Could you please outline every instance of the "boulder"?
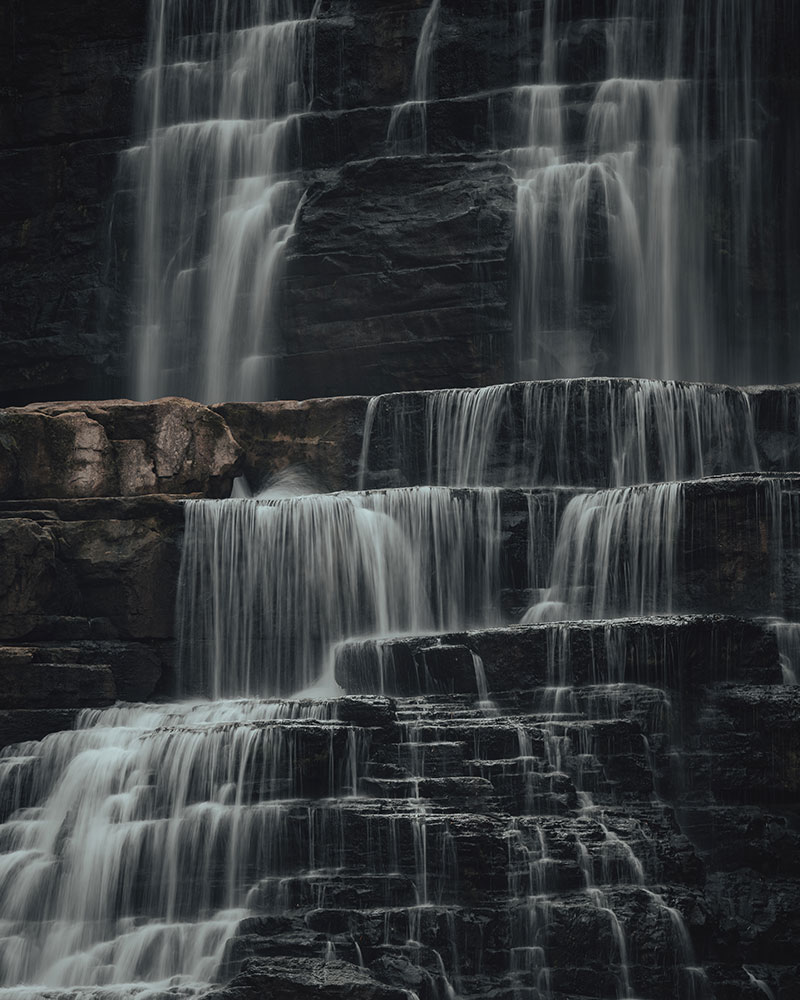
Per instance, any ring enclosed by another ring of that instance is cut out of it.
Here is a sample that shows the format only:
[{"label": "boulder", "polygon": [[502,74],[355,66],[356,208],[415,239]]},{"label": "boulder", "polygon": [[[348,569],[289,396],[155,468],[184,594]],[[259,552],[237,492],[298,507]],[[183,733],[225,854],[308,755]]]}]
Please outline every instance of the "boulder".
[{"label": "boulder", "polygon": [[49,403],[0,411],[0,499],[56,497],[88,497],[125,496],[160,493],[177,494],[200,492],[208,496],[227,496],[239,465],[241,451],[221,417],[206,407],[183,399],[169,398],[141,404],[123,400],[101,402]]}]

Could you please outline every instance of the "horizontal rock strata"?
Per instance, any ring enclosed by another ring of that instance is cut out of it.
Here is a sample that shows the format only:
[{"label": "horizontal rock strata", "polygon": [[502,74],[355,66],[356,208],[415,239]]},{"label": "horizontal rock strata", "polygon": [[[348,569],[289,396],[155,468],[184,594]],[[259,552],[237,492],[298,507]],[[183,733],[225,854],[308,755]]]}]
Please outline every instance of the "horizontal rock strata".
[{"label": "horizontal rock strata", "polygon": [[[540,79],[543,32],[542,7],[523,0],[486,4],[442,3],[432,58],[432,84],[427,112],[427,152],[414,162],[391,160],[386,136],[393,107],[409,99],[419,38],[429,5],[413,1],[378,5],[352,0],[329,0],[318,6],[306,73],[311,106],[297,117],[287,152],[288,174],[310,190],[289,255],[279,352],[283,394],[386,391],[403,387],[483,383],[498,375],[510,355],[511,307],[508,258],[515,205],[507,173],[507,150],[525,142],[514,88]],[[134,114],[134,86],[146,58],[148,4],[135,0],[118,9],[93,0],[77,11],[61,0],[47,0],[31,12],[9,7],[0,13],[3,41],[0,62],[0,286],[0,400],[8,404],[64,396],[106,396],[126,391],[135,281],[135,194],[119,171],[119,155],[140,140]],[[797,89],[797,24],[784,0],[775,0],[760,14],[752,48],[757,96],[748,125],[762,149],[772,151],[770,190],[759,207],[758,248],[752,260],[735,261],[749,291],[784,342],[796,308],[797,238],[785,221],[796,216],[791,169],[798,143],[793,97]],[[608,64],[608,29],[617,5],[575,3],[554,13],[559,82],[565,87],[565,149],[581,161],[588,108]],[[722,197],[713,203],[709,252],[723,271],[731,252],[733,207]],[[581,319],[602,343],[610,323],[607,296],[598,289]],[[776,362],[743,337],[732,310],[728,338],[764,368],[761,378],[775,377]],[[420,249],[435,221],[448,246],[423,264],[402,265],[403,255]],[[387,250],[364,265],[361,245],[381,231]],[[604,275],[609,259],[604,250],[589,265]],[[695,10],[684,10],[686,37],[693,38]],[[712,122],[711,171],[719,165]],[[418,364],[423,342],[430,346],[426,364]],[[447,211],[460,203],[472,205],[469,213]],[[475,185],[479,174],[494,178],[488,186]],[[775,343],[777,356],[789,356],[784,343]],[[352,325],[342,316],[352,306]],[[379,174],[395,179],[383,186]]]},{"label": "horizontal rock strata", "polygon": [[[0,409],[0,500],[129,496],[154,493],[228,497],[235,477],[242,474],[256,491],[288,470],[303,470],[318,492],[408,486],[433,481],[448,485],[469,485],[480,477],[498,485],[545,485],[552,482],[599,488],[618,484],[615,471],[622,450],[631,446],[613,423],[615,416],[640,417],[647,459],[630,461],[623,484],[659,479],[673,462],[674,479],[740,471],[741,466],[773,472],[790,469],[798,456],[799,391],[797,386],[761,387],[741,390],[712,385],[621,379],[576,379],[550,382],[520,383],[483,389],[483,397],[456,389],[450,399],[437,392],[400,392],[378,397],[355,396],[207,406],[171,397],[142,404],[123,400],[45,403]],[[682,401],[696,408],[690,419],[675,419],[667,439],[659,440],[659,420]],[[693,420],[711,421],[711,439],[702,450],[692,446]],[[450,438],[465,415],[468,429]],[[669,451],[685,451],[682,466]],[[466,472],[459,480],[459,453]]]}]

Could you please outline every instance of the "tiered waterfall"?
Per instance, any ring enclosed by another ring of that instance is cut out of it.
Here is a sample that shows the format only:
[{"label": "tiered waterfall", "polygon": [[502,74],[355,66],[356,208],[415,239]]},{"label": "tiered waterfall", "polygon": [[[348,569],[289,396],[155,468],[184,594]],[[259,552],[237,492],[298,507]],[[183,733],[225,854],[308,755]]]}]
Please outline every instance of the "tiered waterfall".
[{"label": "tiered waterfall", "polygon": [[[736,285],[756,247],[764,181],[752,132],[757,93],[749,66],[758,5],[733,0],[618,2],[612,16],[577,18],[589,4],[546,2],[514,5],[514,29],[527,45],[507,112],[509,145],[499,153],[517,194],[513,239],[513,344],[509,384],[373,395],[363,406],[358,467],[322,492],[306,477],[265,468],[230,499],[185,499],[174,665],[162,702],[82,710],[73,729],[5,749],[0,760],[0,1000],[208,997],[388,1000],[787,1000],[800,990],[796,956],[780,933],[763,932],[769,907],[796,927],[798,743],[786,721],[796,710],[800,656],[798,392],[672,380],[722,377],[744,382],[759,367],[722,334],[733,313],[746,325],[757,307]],[[315,29],[325,2],[154,2],[150,62],[141,80],[142,141],[126,155],[140,190],[141,297],[135,343],[138,395],[184,393],[210,401],[274,396],[282,257],[304,194],[298,124],[313,103]],[[428,153],[439,44],[458,29],[457,3],[413,6],[420,30],[410,90],[381,120],[380,155],[395,166]],[[727,271],[710,254],[712,184],[727,184],[721,203],[737,213]],[[602,50],[605,80],[591,88],[564,74],[575,38]],[[306,455],[328,444],[308,423]],[[252,408],[254,438],[272,410]],[[336,27],[362,16],[353,2]]]}]

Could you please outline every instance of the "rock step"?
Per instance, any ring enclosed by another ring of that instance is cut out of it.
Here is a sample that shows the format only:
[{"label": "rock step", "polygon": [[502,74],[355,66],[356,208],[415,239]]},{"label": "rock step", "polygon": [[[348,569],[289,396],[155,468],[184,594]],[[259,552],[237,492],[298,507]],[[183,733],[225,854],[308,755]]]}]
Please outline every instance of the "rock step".
[{"label": "rock step", "polygon": [[[343,165],[351,159],[353,150],[357,148],[359,161],[412,154],[415,159],[434,159],[452,154],[499,152],[525,145],[526,104],[512,87],[433,100],[426,103],[427,152],[421,155],[412,149],[395,148],[386,138],[394,110],[393,104],[307,111],[294,114],[283,138],[282,172],[290,176],[302,171],[297,180],[305,185],[326,180],[325,174],[315,179],[314,173]],[[563,97],[563,139],[565,151],[576,160],[586,156],[586,124],[596,89],[596,85],[580,82],[565,87]],[[200,93],[194,120],[201,128],[204,112],[199,103],[209,99],[209,91]],[[163,126],[173,124],[166,118]]]},{"label": "rock step", "polygon": [[[355,489],[362,481],[373,488],[438,482],[444,484],[486,483],[529,486],[552,483],[599,487],[637,480],[696,476],[757,468],[780,471],[800,467],[800,439],[797,433],[800,393],[798,386],[763,387],[741,390],[706,384],[606,378],[517,383],[480,389],[391,393],[371,400],[363,395],[312,399],[303,402],[229,403],[214,406],[244,452],[242,470],[254,488],[289,466],[303,465],[323,490]],[[679,417],[687,411],[705,413],[707,430],[699,445]],[[369,415],[366,469],[362,467],[362,444]],[[646,443],[644,467],[639,461],[641,443]]]},{"label": "rock step", "polygon": [[[544,955],[553,972],[565,978],[583,975],[582,963],[575,963],[575,955],[585,955],[586,967],[608,968],[613,997],[614,969],[620,958],[614,935],[623,927],[629,950],[629,968],[635,978],[660,970],[664,989],[673,987],[683,961],[667,905],[657,892],[633,887],[605,894],[601,906],[596,896],[580,891],[556,900],[540,897],[498,909],[487,908],[476,914],[456,906],[428,905],[406,909],[347,910],[334,908],[305,911],[302,924],[280,925],[274,918],[266,918],[267,934],[258,934],[256,921],[245,921],[241,935],[230,943],[226,959],[232,965],[246,957],[268,957],[281,954],[318,954],[331,948],[344,959],[372,964],[380,956],[402,954],[403,949],[422,968],[440,975],[445,968],[456,978],[465,995],[471,995],[470,978],[485,973],[503,976],[509,974],[509,954],[519,970],[541,968]],[[658,949],[645,948],[648,933],[656,937]],[[524,958],[536,955],[539,963],[527,965]],[[692,896],[683,896],[683,905],[691,905]],[[612,913],[619,913],[617,925],[612,920]],[[660,991],[649,995],[670,996]]]},{"label": "rock step", "polygon": [[[701,738],[758,739],[763,728],[790,742],[798,690],[770,684],[700,682],[663,691],[632,685],[593,685],[557,693],[524,692],[521,703],[541,709],[541,696],[571,707],[644,706],[635,718],[580,718],[579,713],[518,712],[506,718],[487,715],[475,695],[402,700],[349,696],[336,705],[336,721],[294,720],[248,725],[265,738],[257,760],[268,779],[252,782],[248,819],[253,835],[238,862],[255,884],[247,903],[260,912],[229,944],[223,968],[234,974],[242,961],[291,956],[298,962],[332,955],[379,970],[404,958],[422,976],[433,1000],[444,973],[464,996],[480,996],[487,977],[527,990],[544,960],[569,997],[601,967],[612,997],[619,982],[619,927],[625,935],[630,982],[658,1000],[685,995],[684,937],[676,931],[676,911],[682,913],[694,937],[699,962],[725,956],[731,926],[745,937],[750,916],[734,900],[756,899],[761,927],[750,953],[785,962],[796,923],[795,902],[800,896],[800,874],[782,869],[772,844],[788,858],[796,855],[785,816],[764,824],[765,810],[740,813],[703,801],[687,779],[679,802],[699,830],[749,829],[739,855],[713,847],[731,868],[708,877],[701,860],[679,828],[672,809],[652,805],[653,763],[687,747],[686,768],[708,755]],[[221,905],[226,896],[225,860],[230,846],[222,822],[219,839],[206,842],[208,900]],[[289,790],[268,776],[284,772],[290,759],[297,764],[299,785],[319,773],[318,797],[268,803],[259,816],[258,794],[283,796]],[[334,777],[341,789],[354,767],[368,797],[325,798],[331,761],[343,762]],[[149,916],[147,899],[158,899],[146,851],[134,897]],[[749,851],[773,859],[773,869],[754,874],[741,871]],[[225,748],[236,727],[215,724],[190,730],[211,735]],[[37,815],[17,800],[6,836]],[[674,712],[680,717],[680,743],[672,742],[671,728],[646,729],[645,720],[666,723]],[[778,767],[771,789],[792,779]],[[595,806],[587,811],[585,793],[595,789]],[[397,772],[426,768],[437,774],[410,775]],[[551,815],[528,815],[530,808],[551,810]],[[554,751],[567,773],[553,769]],[[25,770],[32,757],[12,765]]]},{"label": "rock step", "polygon": [[[637,699],[636,685],[651,686],[681,695],[705,685],[733,680],[779,684],[781,675],[776,637],[768,624],[722,616],[687,616],[523,625],[438,635],[347,642],[336,648],[336,679],[349,693],[386,693],[398,695],[445,691],[478,694],[474,655],[481,658],[487,687],[492,694],[517,690],[546,689],[555,708],[560,688],[591,686],[599,704],[603,699],[628,709]],[[652,704],[662,696],[643,693],[642,698]]]},{"label": "rock step", "polygon": [[[539,382],[521,382],[484,388],[390,393],[370,400],[361,480],[366,486],[385,487],[432,483],[459,485],[480,484],[533,486],[550,484],[603,487],[760,470],[784,470],[796,467],[800,458],[797,425],[800,392],[797,386],[740,389],[717,385],[616,378],[580,378]],[[693,419],[703,424],[702,435],[695,436]]]},{"label": "rock step", "polygon": [[[630,379],[590,378],[501,385],[485,389],[400,392],[373,399],[369,416],[366,485],[384,487],[438,482],[455,485],[479,481],[499,485],[571,484],[598,488],[624,482],[669,478],[692,478],[715,473],[790,469],[800,464],[800,439],[797,434],[800,388],[791,385],[742,389],[699,383],[671,383]],[[229,497],[234,477],[243,471],[254,488],[289,466],[304,465],[323,491],[357,488],[370,397],[359,395],[264,403],[227,403],[209,407],[174,397],[141,404],[127,400],[40,403],[0,410],[0,427],[15,445],[0,452],[0,501],[19,499],[29,507],[35,499],[110,497],[157,494]],[[705,437],[698,442],[683,421],[685,411],[704,414]],[[338,130],[348,118],[387,109],[366,109],[337,120],[330,114],[307,117]],[[464,101],[447,101],[440,106],[455,113]],[[480,460],[472,437],[474,427],[480,427]],[[646,467],[638,467],[639,457],[645,444]],[[329,136],[323,135],[319,146],[330,151]],[[413,165],[406,159],[397,163],[407,173]],[[361,181],[371,175],[361,167]]]},{"label": "rock step", "polygon": [[[337,908],[367,908],[413,906],[419,904],[419,894],[413,879],[399,873],[369,873],[362,871],[349,872],[338,868],[328,871],[322,870],[285,876],[266,878],[258,882],[251,891],[248,900],[251,908],[261,913],[286,912],[330,906]],[[288,927],[288,922],[281,929]]]},{"label": "rock step", "polygon": [[[557,899],[540,896],[502,908],[484,908],[477,914],[457,906],[426,905],[409,908],[353,909],[338,907],[244,920],[227,949],[225,965],[233,973],[244,958],[291,956],[301,966],[307,956],[326,954],[364,965],[379,975],[389,967],[394,984],[403,979],[396,974],[404,964],[429,989],[433,984],[426,976],[436,978],[446,970],[462,996],[486,996],[481,990],[482,976],[503,977],[503,983],[522,983],[544,966],[560,985],[554,997],[586,998],[613,997],[620,973],[618,933],[625,934],[629,975],[634,986],[647,984],[645,995],[659,999],[687,995],[707,997],[706,982],[736,981],[738,972],[712,963],[704,973],[692,964],[674,918],[676,904],[686,912],[698,904],[696,895],[657,886],[654,891],[644,887],[619,887],[597,894],[577,891]],[[780,976],[779,956],[771,972]],[[437,992],[421,990],[418,995],[435,997]],[[718,933],[722,927],[714,922],[710,933]],[[686,993],[692,980],[698,991]],[[782,958],[787,976],[793,972]],[[506,996],[493,988],[491,996]],[[598,969],[605,970],[598,981]]]},{"label": "rock step", "polygon": [[131,701],[145,701],[152,696],[162,676],[163,660],[155,648],[141,643],[107,640],[79,640],[68,645],[38,643],[34,645],[0,646],[0,711],[19,709],[71,709],[106,706],[118,700]]},{"label": "rock step", "polygon": [[183,399],[168,398],[146,403],[126,401],[33,403],[25,407],[12,407],[0,410],[0,430],[14,442],[14,447],[0,449],[0,500],[21,499],[27,502],[41,497],[114,497],[147,494],[183,494],[200,493],[211,496],[228,496],[242,453],[221,417],[206,406]]},{"label": "rock step", "polygon": [[[6,554],[7,572],[0,583],[0,640],[15,646],[46,640],[62,644],[81,635],[150,643],[161,653],[174,633],[173,619],[183,525],[181,503],[169,496],[37,500],[35,504],[11,501],[0,504],[0,541]],[[684,483],[679,490],[680,522],[670,551],[661,554],[672,567],[672,606],[682,611],[773,614],[800,620],[800,590],[793,568],[798,546],[792,527],[800,480],[742,476]],[[556,522],[575,490],[506,490],[490,493],[483,490],[448,490],[435,496],[456,513],[491,508],[499,518],[500,534],[486,537],[497,560],[497,585],[493,608],[473,608],[475,618],[519,619],[535,597],[532,587],[548,584]],[[425,658],[406,656],[398,694],[438,689],[418,671],[418,663],[433,675],[444,672],[443,691],[475,691],[475,662],[461,650],[456,680],[452,652],[434,650],[442,638],[432,635]],[[505,682],[489,677],[492,690],[559,684],[543,670],[526,670],[523,678],[518,666]],[[398,491],[384,501],[402,508],[412,517],[433,501],[430,494]],[[363,682],[349,668],[344,687],[359,691],[381,691],[374,679],[381,675],[372,663]],[[660,487],[644,487],[632,494],[647,506]],[[617,553],[640,538],[632,521]],[[169,655],[163,661],[162,690],[168,691]],[[620,582],[619,603],[625,604],[624,583]],[[599,494],[601,504],[620,495]],[[464,647],[457,633],[448,644]],[[636,681],[635,671],[624,679]],[[433,664],[435,656],[448,662]]]},{"label": "rock step", "polygon": [[[315,77],[312,90],[327,107],[361,106],[375,102],[398,103],[408,99],[419,38],[429,4],[399,4],[384,8],[327,2],[319,8],[313,36]],[[444,96],[463,94],[473,88],[489,89],[539,79],[544,30],[541,4],[524,1],[488,7],[471,0],[443,1],[439,12],[432,53],[435,92]],[[580,0],[565,8],[554,6],[552,28],[557,50],[557,80],[562,81],[602,81],[607,76],[608,50],[618,27],[619,9],[608,0]],[[693,8],[685,13],[685,34],[690,40],[698,30],[700,11]],[[648,18],[648,26],[658,39],[666,31],[665,16],[661,11]],[[653,62],[647,64],[647,75],[657,79],[663,68],[650,44],[646,49]]]}]

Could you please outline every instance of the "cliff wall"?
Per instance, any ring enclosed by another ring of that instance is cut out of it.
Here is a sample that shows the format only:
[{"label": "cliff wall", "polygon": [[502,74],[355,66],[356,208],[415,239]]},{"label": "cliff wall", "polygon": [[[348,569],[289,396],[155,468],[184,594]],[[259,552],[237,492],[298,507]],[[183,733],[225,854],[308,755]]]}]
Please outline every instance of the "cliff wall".
[{"label": "cliff wall", "polygon": [[[308,188],[287,253],[280,308],[279,394],[287,398],[489,383],[508,376],[511,349],[510,263],[515,197],[513,180],[500,152],[519,141],[514,116],[514,85],[538,78],[542,5],[507,2],[476,4],[444,0],[433,54],[434,76],[426,156],[388,160],[386,138],[392,107],[408,99],[418,39],[428,6],[420,0],[325,0],[319,8],[310,63],[313,97],[310,110],[299,118],[291,167]],[[54,398],[107,398],[128,392],[128,334],[133,321],[134,203],[117,178],[118,153],[135,142],[134,88],[146,58],[147,0],[115,5],[47,0],[31,9],[14,0],[3,7],[0,92],[0,402],[11,404]],[[768,154],[751,260],[741,278],[763,323],[775,331],[770,363],[790,365],[798,316],[797,198],[792,175],[800,147],[796,112],[798,20],[791,4],[778,0],[760,15],[752,54],[759,101],[752,126]],[[558,4],[560,77],[569,89],[570,132],[581,133],[596,83],[604,76],[609,2]],[[731,206],[722,200],[709,206],[708,230],[713,233],[713,267],[728,268],[732,242]],[[610,320],[602,255],[591,263],[598,284],[588,295],[587,328],[601,344]],[[722,322],[729,325],[733,352],[752,348],[750,333],[733,300]],[[751,379],[775,377],[757,370],[767,352],[757,350]]]}]

